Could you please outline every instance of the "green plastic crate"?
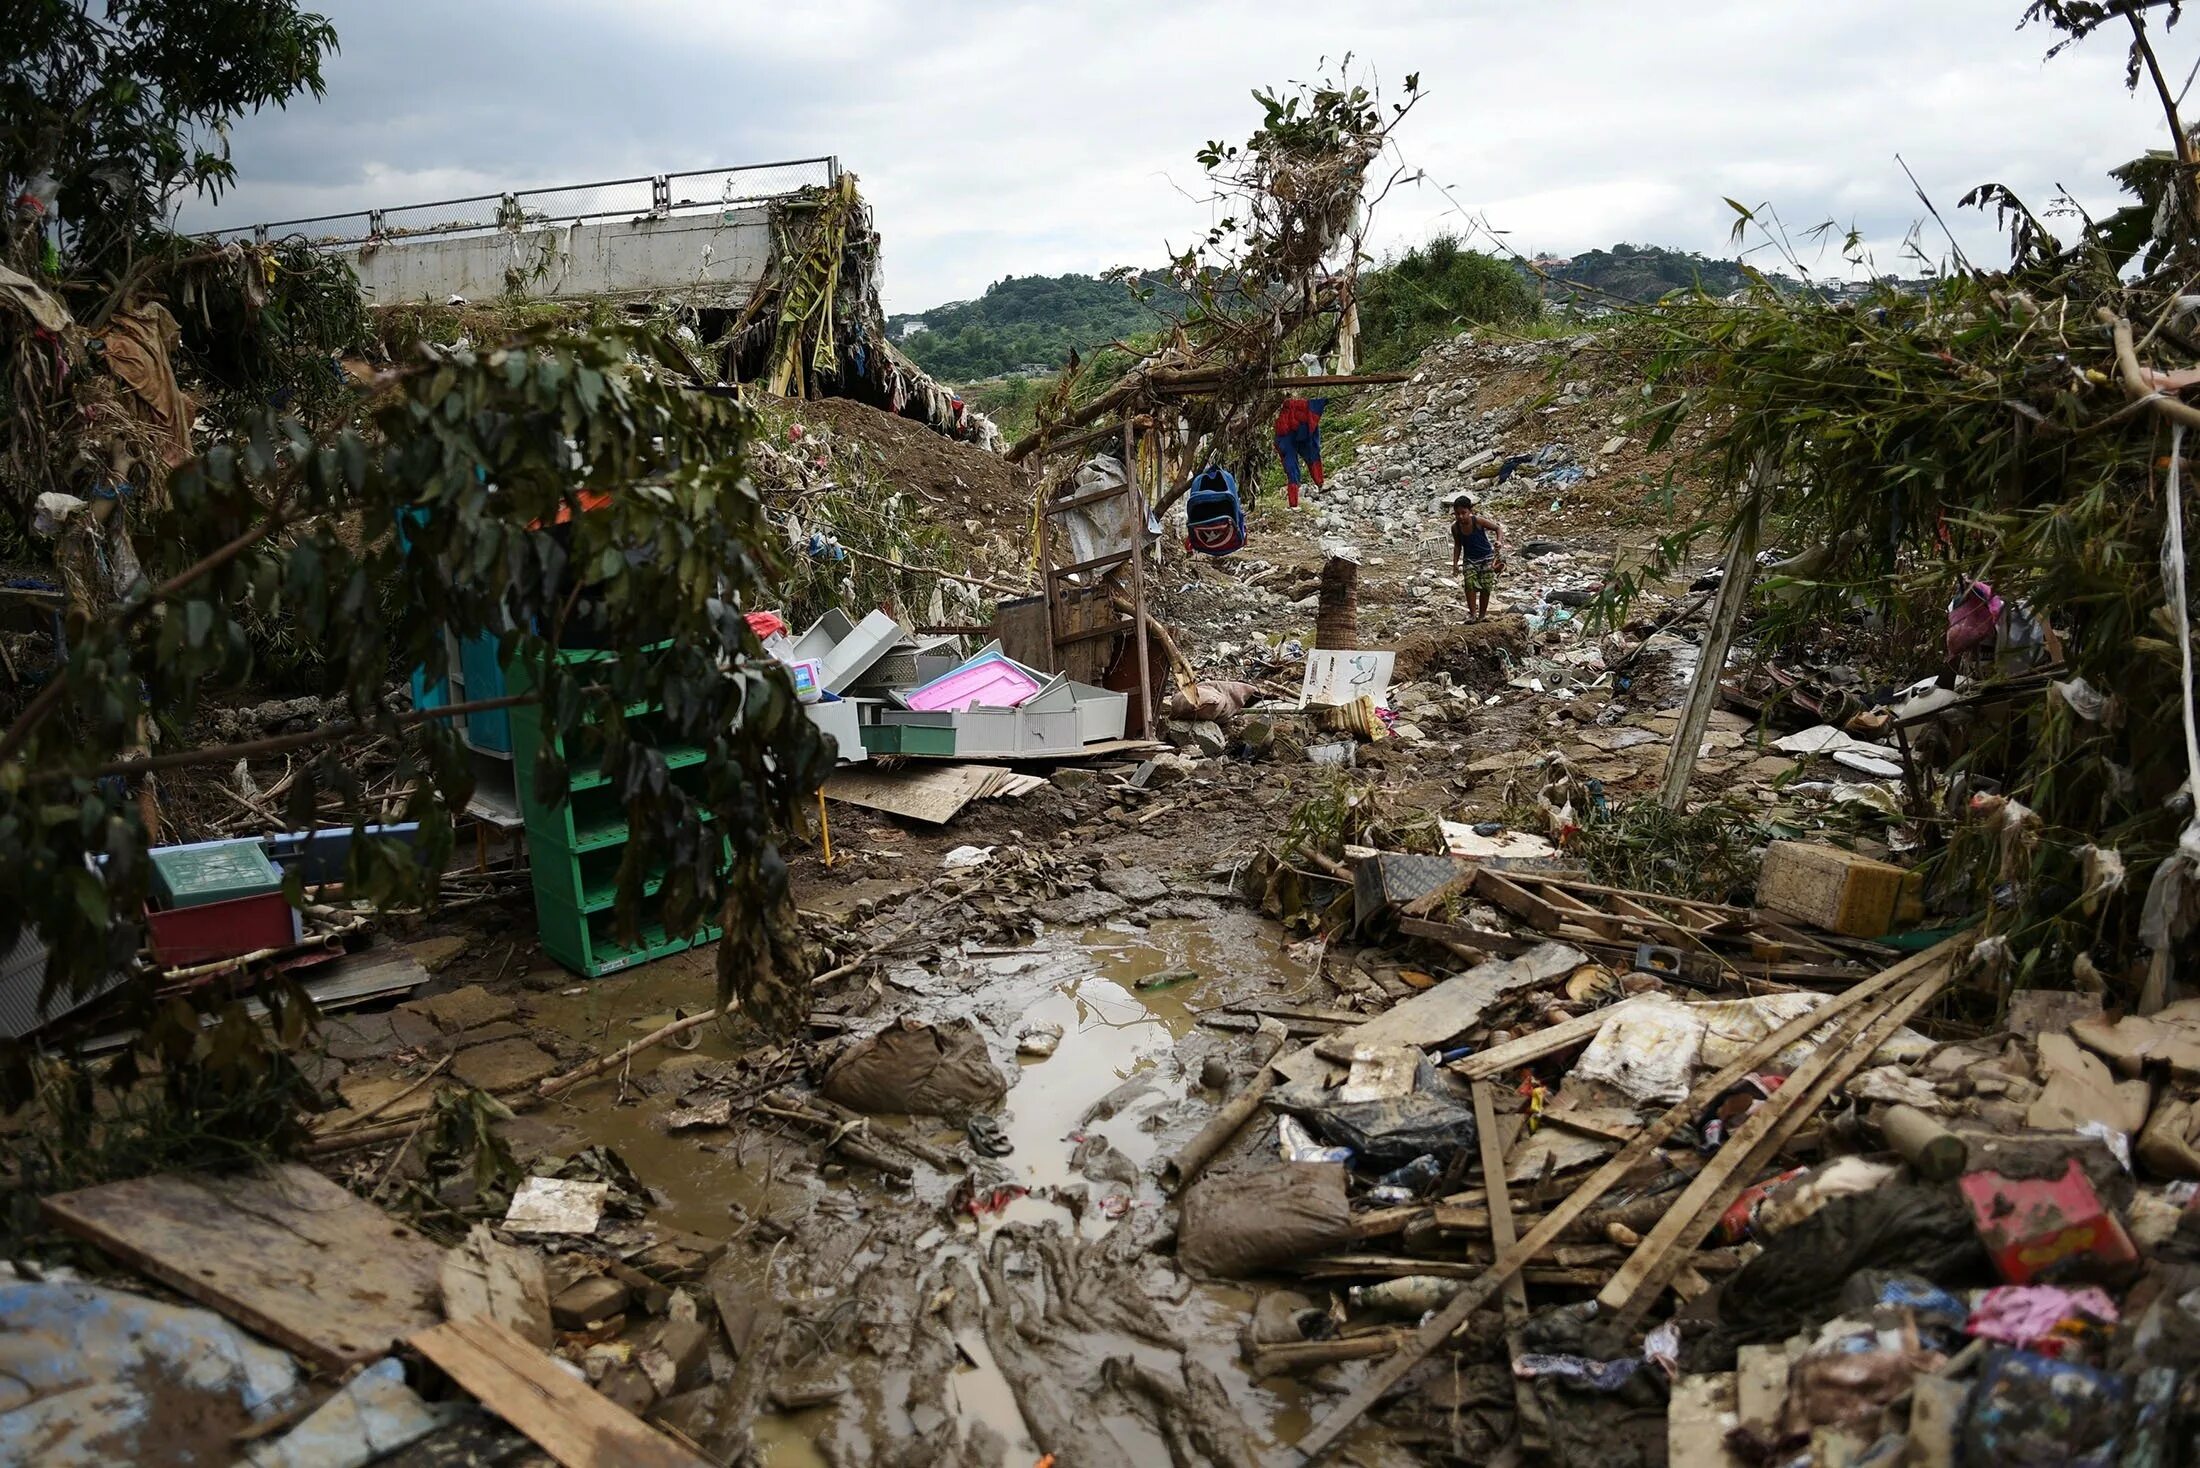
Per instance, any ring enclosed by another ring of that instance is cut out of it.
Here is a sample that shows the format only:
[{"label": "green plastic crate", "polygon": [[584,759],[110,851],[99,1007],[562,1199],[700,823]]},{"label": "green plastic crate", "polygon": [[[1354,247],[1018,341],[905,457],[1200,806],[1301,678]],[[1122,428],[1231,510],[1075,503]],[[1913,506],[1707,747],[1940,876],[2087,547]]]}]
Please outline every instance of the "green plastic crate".
[{"label": "green plastic crate", "polygon": [[282,878],[257,839],[246,838],[159,849],[151,853],[153,885],[165,907],[186,908],[281,891]]}]

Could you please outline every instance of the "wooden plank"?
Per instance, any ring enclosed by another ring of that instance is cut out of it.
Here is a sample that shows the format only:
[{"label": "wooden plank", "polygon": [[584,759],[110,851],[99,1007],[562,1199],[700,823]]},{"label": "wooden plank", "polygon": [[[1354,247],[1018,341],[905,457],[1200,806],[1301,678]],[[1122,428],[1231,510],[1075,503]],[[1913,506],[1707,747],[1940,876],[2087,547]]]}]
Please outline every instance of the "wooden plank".
[{"label": "wooden plank", "polygon": [[1579,925],[1610,939],[1619,940],[1631,925],[1623,918],[1592,906],[1556,887],[1546,889],[1542,897],[1564,915],[1571,916]]},{"label": "wooden plank", "polygon": [[1482,868],[1477,871],[1474,891],[1481,897],[1546,933],[1555,932],[1564,920],[1552,905],[1501,874],[1488,868]]},{"label": "wooden plank", "polygon": [[496,1321],[535,1346],[547,1348],[555,1341],[545,1269],[541,1255],[499,1242],[485,1224],[475,1224],[466,1239],[445,1253],[441,1267],[441,1290],[446,1317],[455,1320],[479,1317]]},{"label": "wooden plank", "polygon": [[824,794],[832,800],[936,824],[945,824],[978,796],[1000,767],[971,764],[949,764],[889,771],[855,769],[837,770],[825,781]]},{"label": "wooden plank", "polygon": [[[1046,574],[1050,588],[1058,586],[1062,579],[1072,575],[1122,564],[1132,559],[1134,551],[1127,550],[1110,553],[1084,561],[1072,563],[1053,568]],[[1111,491],[1106,497],[1114,497],[1122,491]]]},{"label": "wooden plank", "polygon": [[1402,915],[1397,922],[1398,931],[1406,935],[1427,938],[1453,947],[1485,954],[1516,955],[1534,946],[1537,940],[1462,925]]},{"label": "wooden plank", "polygon": [[1358,1046],[1408,1045],[1424,1048],[1438,1044],[1472,1027],[1491,1004],[1513,990],[1548,982],[1585,961],[1583,954],[1560,944],[1544,944],[1517,959],[1494,959],[1398,1003],[1386,1013],[1318,1042],[1313,1052],[1299,1051],[1276,1063],[1277,1071],[1295,1082],[1323,1075],[1322,1060],[1348,1055]]},{"label": "wooden plank", "polygon": [[1733,531],[1723,574],[1674,740],[1670,747],[1658,799],[1667,810],[1678,811],[1684,806],[1709,716],[1718,697],[1724,665],[1748,597],[1748,589],[1754,572],[1762,503],[1769,478],[1766,459],[1760,458],[1750,469],[1750,490]]},{"label": "wooden plank", "polygon": [[565,1468],[707,1468],[707,1460],[672,1441],[562,1369],[544,1353],[492,1321],[476,1319],[445,1323],[412,1335],[409,1343],[497,1416],[517,1428]]},{"label": "wooden plank", "polygon": [[286,1164],[259,1173],[222,1176],[175,1172],[127,1180],[45,1198],[40,1205],[48,1222],[325,1369],[338,1372],[383,1357],[395,1343],[439,1320],[441,1247],[306,1166]]},{"label": "wooden plank", "polygon": [[1776,1030],[1695,1087],[1687,1097],[1649,1125],[1548,1214],[1514,1249],[1501,1252],[1491,1266],[1420,1327],[1403,1350],[1374,1369],[1300,1440],[1298,1451],[1308,1462],[1320,1457],[1420,1362],[1440,1346],[1514,1273],[1527,1265],[1683,1126],[1691,1123],[1716,1097],[1832,1017],[1877,997],[1952,957],[1958,939],[1950,939],[1869,979]]},{"label": "wooden plank", "polygon": [[[1517,1243],[1493,1097],[1486,1081],[1474,1081],[1471,1086],[1491,1236],[1496,1251],[1501,1254],[1514,1248]],[[1527,1303],[1524,1286],[1517,1275],[1505,1282],[1505,1313],[1509,1329],[1516,1329],[1525,1320]]]},{"label": "wooden plank", "polygon": [[1606,1023],[1648,1003],[1651,996],[1637,995],[1453,1062],[1449,1068],[1469,1081],[1488,1079],[1590,1041]]}]

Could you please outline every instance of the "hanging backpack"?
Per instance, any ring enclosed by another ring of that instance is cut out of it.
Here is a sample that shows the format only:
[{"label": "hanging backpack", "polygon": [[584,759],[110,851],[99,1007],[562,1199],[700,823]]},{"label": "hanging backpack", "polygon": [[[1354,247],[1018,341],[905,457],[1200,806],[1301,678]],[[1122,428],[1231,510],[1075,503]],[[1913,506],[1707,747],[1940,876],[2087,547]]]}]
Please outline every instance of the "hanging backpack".
[{"label": "hanging backpack", "polygon": [[1216,557],[1227,556],[1246,544],[1244,517],[1234,477],[1220,468],[1209,466],[1194,482],[1186,497],[1187,532],[1185,541],[1186,549]]}]

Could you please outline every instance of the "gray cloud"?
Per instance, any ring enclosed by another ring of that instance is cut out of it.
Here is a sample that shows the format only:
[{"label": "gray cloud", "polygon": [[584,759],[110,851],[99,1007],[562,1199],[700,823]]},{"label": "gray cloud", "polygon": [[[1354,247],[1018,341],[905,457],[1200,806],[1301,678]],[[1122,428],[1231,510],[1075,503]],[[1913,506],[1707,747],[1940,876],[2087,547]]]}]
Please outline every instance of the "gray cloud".
[{"label": "gray cloud", "polygon": [[[1706,0],[1684,7],[1599,0],[1351,5],[1304,0],[928,5],[609,0],[322,0],[343,37],[324,101],[246,120],[233,137],[241,184],[217,209],[187,208],[187,224],[240,223],[522,187],[831,152],[861,176],[886,242],[889,302],[903,310],[974,295],[1003,275],[1155,262],[1210,223],[1192,150],[1208,138],[1241,139],[1256,121],[1248,90],[1302,77],[1346,51],[1395,98],[1412,70],[1430,95],[1400,130],[1395,165],[1427,174],[1383,203],[1370,244],[1384,250],[1484,218],[1516,249],[1571,252],[1624,239],[1724,253],[1733,214],[1722,199],[1773,204],[1793,229],[1827,220],[1859,230],[1887,269],[1922,211],[1894,157],[1900,152],[1975,256],[1999,259],[1991,222],[1952,207],[1973,183],[1999,180],[2041,206],[2063,185],[2094,210],[2113,206],[2105,169],[2167,139],[2157,106],[2122,89],[2120,47],[2106,37],[2044,64],[2049,33],[2015,28],[2020,0],[1853,0],[1837,6]],[[2180,76],[2192,51],[2179,35],[2166,58]]]}]

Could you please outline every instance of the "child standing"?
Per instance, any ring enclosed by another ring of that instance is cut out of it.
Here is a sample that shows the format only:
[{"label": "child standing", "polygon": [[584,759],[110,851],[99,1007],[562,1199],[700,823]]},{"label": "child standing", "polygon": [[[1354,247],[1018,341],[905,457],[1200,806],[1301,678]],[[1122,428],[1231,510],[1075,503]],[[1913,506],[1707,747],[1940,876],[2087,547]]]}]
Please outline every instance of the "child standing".
[{"label": "child standing", "polygon": [[1501,561],[1499,551],[1503,533],[1499,523],[1478,513],[1472,497],[1461,493],[1452,502],[1452,561],[1454,574],[1460,575],[1468,606],[1470,622],[1486,619],[1490,597]]}]

